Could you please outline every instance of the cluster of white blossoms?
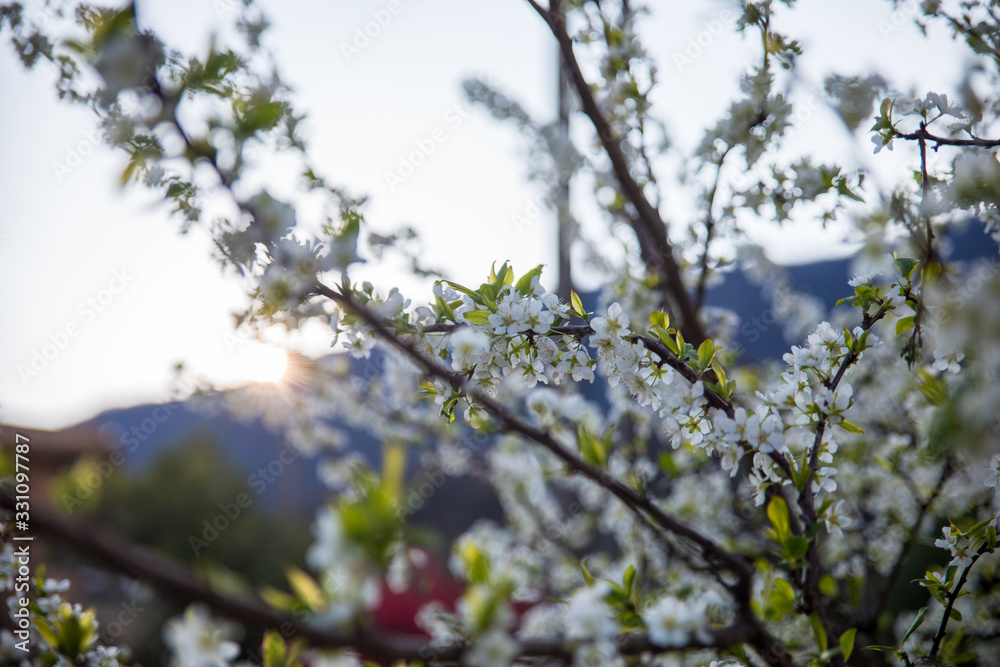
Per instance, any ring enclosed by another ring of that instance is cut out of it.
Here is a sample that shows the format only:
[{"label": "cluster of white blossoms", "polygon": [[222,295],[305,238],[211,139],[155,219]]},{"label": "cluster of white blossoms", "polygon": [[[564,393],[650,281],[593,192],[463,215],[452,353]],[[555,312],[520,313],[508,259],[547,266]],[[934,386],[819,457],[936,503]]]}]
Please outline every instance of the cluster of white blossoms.
[{"label": "cluster of white blossoms", "polygon": [[354,621],[363,611],[375,608],[382,599],[379,570],[357,543],[348,536],[339,512],[331,508],[320,510],[314,525],[315,541],[306,553],[306,559],[309,565],[320,574],[320,581],[326,601],[325,607],[317,612],[314,621],[333,627],[345,627]]},{"label": "cluster of white blossoms", "polygon": [[945,526],[942,530],[943,537],[936,540],[934,544],[939,548],[947,550],[953,558],[949,564],[960,568],[964,568],[971,564],[973,554],[970,541],[968,537],[959,532],[952,526]]},{"label": "cluster of white blossoms", "polygon": [[683,647],[694,639],[707,641],[706,606],[702,600],[681,600],[671,596],[665,596],[644,612],[643,617],[649,633],[650,641],[657,646],[666,647]]},{"label": "cluster of white blossoms", "polygon": [[182,617],[170,620],[165,626],[163,632],[165,642],[172,652],[172,666],[177,667],[201,667],[209,665],[221,667],[227,666],[240,654],[240,645],[232,640],[233,630],[231,626],[214,620],[205,608],[199,605],[192,605],[187,609]]},{"label": "cluster of white blossoms", "polygon": [[593,585],[580,588],[568,600],[563,620],[566,627],[566,636],[570,639],[594,639],[598,640],[609,639],[618,633],[618,624],[611,609],[606,604],[605,599],[612,589],[607,582],[599,581]]},{"label": "cluster of white blossoms", "polygon": [[[119,659],[122,655],[121,647],[104,645],[98,633],[100,626],[92,609],[84,609],[80,604],[67,602],[62,595],[70,588],[70,580],[19,576],[22,566],[11,543],[7,541],[0,553],[0,593],[5,594],[8,613],[13,622],[16,633],[7,628],[0,629],[0,658],[7,664],[27,665],[82,664],[88,667],[120,667]],[[32,607],[22,606],[20,602],[25,596],[24,584],[32,584],[30,596]],[[74,647],[77,652],[68,656],[62,649],[66,646]],[[18,622],[21,618],[32,620],[27,627]],[[29,648],[35,653],[32,659],[26,658]],[[39,626],[44,626],[48,632],[39,632]]]}]

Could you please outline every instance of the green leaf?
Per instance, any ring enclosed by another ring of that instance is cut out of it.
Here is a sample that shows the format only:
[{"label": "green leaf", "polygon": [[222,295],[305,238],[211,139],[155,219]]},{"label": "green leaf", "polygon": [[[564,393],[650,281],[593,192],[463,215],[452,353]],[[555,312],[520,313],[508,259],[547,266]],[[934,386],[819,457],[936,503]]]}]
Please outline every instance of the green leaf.
[{"label": "green leaf", "polygon": [[809,617],[809,622],[811,626],[816,644],[822,654],[828,650],[828,640],[821,621],[817,612],[813,612]]},{"label": "green leaf", "polygon": [[581,571],[587,585],[592,586],[595,581],[594,576],[590,572],[586,564],[586,558],[581,560]]},{"label": "green leaf", "polygon": [[285,667],[286,650],[284,640],[278,632],[274,631],[270,631],[265,634],[262,644],[263,667]]},{"label": "green leaf", "polygon": [[892,100],[890,97],[885,97],[881,103],[880,108],[880,116],[884,118],[888,124],[891,116]]},{"label": "green leaf", "polygon": [[711,365],[718,379],[720,384],[724,386],[727,385],[727,376],[724,368],[722,364],[716,356],[713,360]]},{"label": "green leaf", "polygon": [[856,306],[859,305],[857,301],[856,297],[845,297],[840,299],[836,302],[835,307],[840,305],[845,302],[851,302],[852,306]]},{"label": "green leaf", "polygon": [[608,452],[603,441],[599,439],[586,428],[583,424],[579,424],[577,428],[577,433],[578,443],[582,457],[586,462],[598,467],[603,467],[607,460]]},{"label": "green leaf", "polygon": [[440,297],[436,297],[435,304],[439,318],[445,317],[452,321],[456,321],[456,317],[452,306],[446,301]]},{"label": "green leaf", "polygon": [[783,544],[791,534],[788,507],[784,500],[779,496],[775,496],[769,504],[767,510],[767,514],[776,534],[778,542]]},{"label": "green leaf", "polygon": [[846,419],[843,419],[839,425],[845,430],[851,433],[862,435],[864,431],[861,427]]},{"label": "green leaf", "polygon": [[938,262],[934,262],[927,265],[924,270],[924,285],[933,285],[937,283],[943,271],[941,264]]},{"label": "green leaf", "polygon": [[879,297],[875,289],[868,285],[860,285],[855,288],[855,294],[861,299],[863,303],[868,303],[877,301]]},{"label": "green leaf", "polygon": [[669,328],[669,316],[664,311],[655,311],[650,314],[650,322],[653,327],[662,327],[664,330]]},{"label": "green leaf", "polygon": [[625,572],[623,582],[623,586],[626,596],[631,597],[632,595],[636,574],[636,570],[634,566],[630,565]]},{"label": "green leaf", "polygon": [[894,263],[896,268],[902,276],[905,279],[909,280],[916,269],[920,264],[919,260],[908,258],[895,258]]},{"label": "green leaf", "polygon": [[917,616],[906,633],[903,639],[900,643],[900,647],[904,646],[909,636],[921,626],[925,619],[926,614],[928,607],[922,607]]},{"label": "green leaf", "polygon": [[698,347],[698,366],[701,371],[703,371],[709,367],[715,356],[716,349],[711,339],[707,339]]},{"label": "green leaf", "polygon": [[544,265],[540,264],[539,265],[527,273],[518,280],[515,286],[516,291],[523,295],[528,295],[531,288],[531,284],[534,278],[540,276]]},{"label": "green leaf", "polygon": [[582,302],[579,296],[575,291],[571,291],[571,305],[575,315],[576,315],[582,319],[589,321],[589,317],[584,309]]},{"label": "green leaf", "polygon": [[444,282],[455,290],[463,293],[471,297],[476,304],[484,305],[482,297],[476,292],[455,282],[445,280]]},{"label": "green leaf", "polygon": [[474,584],[487,582],[489,577],[489,564],[487,559],[471,541],[462,543],[459,554],[462,560],[464,567],[467,581]]},{"label": "green leaf", "polygon": [[790,536],[785,540],[783,545],[787,556],[791,560],[798,560],[802,558],[807,554],[809,546],[809,542],[805,537],[799,536]]},{"label": "green leaf", "polygon": [[514,272],[512,266],[510,266],[508,262],[505,262],[498,275],[496,282],[498,286],[509,285],[513,284],[514,278]]},{"label": "green leaf", "polygon": [[794,590],[791,584],[785,579],[776,579],[771,592],[769,596],[771,604],[782,614],[788,614],[793,613],[796,607]]},{"label": "green leaf", "polygon": [[898,650],[896,647],[883,645],[870,645],[863,648],[862,650],[870,650],[878,652],[895,652]]},{"label": "green leaf", "polygon": [[849,659],[853,651],[855,637],[857,630],[853,628],[844,632],[839,639],[840,648],[845,662]]},{"label": "green leaf", "polygon": [[483,283],[479,289],[479,293],[481,296],[484,304],[488,306],[492,310],[496,309],[495,303],[500,291],[500,285],[493,283]]},{"label": "green leaf", "polygon": [[467,322],[477,325],[490,325],[489,318],[491,314],[489,310],[475,310],[471,311],[464,312],[464,317]]},{"label": "green leaf", "polygon": [[912,316],[899,319],[896,325],[896,336],[907,330],[915,326],[915,316]]},{"label": "green leaf", "polygon": [[286,573],[289,583],[298,600],[314,611],[323,608],[326,602],[325,598],[319,585],[312,577],[303,571],[295,567],[289,567]]}]

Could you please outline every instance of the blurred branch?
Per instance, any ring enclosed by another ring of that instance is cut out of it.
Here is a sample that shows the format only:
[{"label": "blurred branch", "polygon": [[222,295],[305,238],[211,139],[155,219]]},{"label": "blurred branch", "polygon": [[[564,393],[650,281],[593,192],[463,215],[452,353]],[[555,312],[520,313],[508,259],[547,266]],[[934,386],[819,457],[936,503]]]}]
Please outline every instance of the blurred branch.
[{"label": "blurred branch", "polygon": [[[349,633],[338,633],[309,624],[301,617],[272,609],[259,598],[221,593],[212,589],[190,570],[102,528],[66,518],[49,509],[32,507],[32,526],[39,534],[48,536],[98,561],[111,570],[148,583],[164,595],[186,604],[203,603],[222,616],[258,629],[279,629],[286,638],[292,636],[303,638],[315,647],[354,649],[370,657],[388,662],[421,660],[430,663],[453,663],[459,661],[467,647],[465,642],[442,646],[427,643],[423,638],[361,628]],[[654,645],[645,634],[621,635],[613,641],[619,653],[629,654],[706,649],[718,649],[753,641],[755,634],[754,623],[738,622],[690,638],[686,644],[665,648]],[[524,657],[570,657],[581,642],[558,638],[520,641],[518,655]],[[0,507],[13,512],[16,499],[8,492],[3,490],[0,494]]]},{"label": "blurred branch", "polygon": [[[80,521],[72,521],[42,506],[32,505],[31,526],[38,534],[47,535],[84,554],[88,555],[116,572],[147,582],[166,596],[187,604],[198,602],[205,604],[224,616],[240,621],[254,628],[287,628],[295,635],[306,639],[314,645],[335,648],[355,648],[369,655],[387,660],[396,660],[416,656],[422,643],[419,639],[360,631],[349,633],[336,633],[305,623],[301,618],[274,610],[259,598],[220,593],[199,579],[191,570],[147,549],[100,528]],[[15,499],[7,490],[0,492],[0,508],[14,511]]]}]

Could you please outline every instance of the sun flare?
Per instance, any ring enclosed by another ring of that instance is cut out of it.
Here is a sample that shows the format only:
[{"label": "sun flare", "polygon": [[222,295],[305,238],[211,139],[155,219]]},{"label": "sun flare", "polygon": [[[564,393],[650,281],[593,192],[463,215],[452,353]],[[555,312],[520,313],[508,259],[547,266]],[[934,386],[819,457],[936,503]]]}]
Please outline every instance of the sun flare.
[{"label": "sun flare", "polygon": [[248,347],[246,355],[250,378],[257,382],[277,382],[283,377],[288,365],[288,359],[284,350],[267,344],[257,343],[252,348]]}]

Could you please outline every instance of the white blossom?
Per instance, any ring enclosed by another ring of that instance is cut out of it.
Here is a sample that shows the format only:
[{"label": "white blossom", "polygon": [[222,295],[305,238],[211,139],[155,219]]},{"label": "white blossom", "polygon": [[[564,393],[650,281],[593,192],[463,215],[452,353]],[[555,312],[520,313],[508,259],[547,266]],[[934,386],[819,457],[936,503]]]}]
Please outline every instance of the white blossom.
[{"label": "white blossom", "polygon": [[655,605],[643,612],[643,619],[646,624],[651,642],[656,645],[665,648],[676,647],[682,647],[688,644],[696,634],[701,632],[705,621],[703,608],[696,605],[690,605],[676,598],[668,596],[660,599]]},{"label": "white blossom", "polygon": [[596,582],[593,586],[581,588],[569,598],[565,615],[566,636],[571,639],[591,638],[596,639],[606,639],[616,635],[618,628],[614,618],[604,599],[610,591],[610,585],[605,582]]},{"label": "white blossom", "polygon": [[464,662],[472,667],[508,667],[517,655],[519,650],[519,644],[506,632],[494,629],[486,632],[474,642],[472,647],[463,656]]},{"label": "white blossom", "polygon": [[187,609],[183,617],[173,619],[164,627],[164,641],[172,651],[172,664],[178,667],[228,667],[230,663],[239,653],[239,644],[229,638],[229,630],[212,619],[204,608],[198,605],[193,605]]}]

